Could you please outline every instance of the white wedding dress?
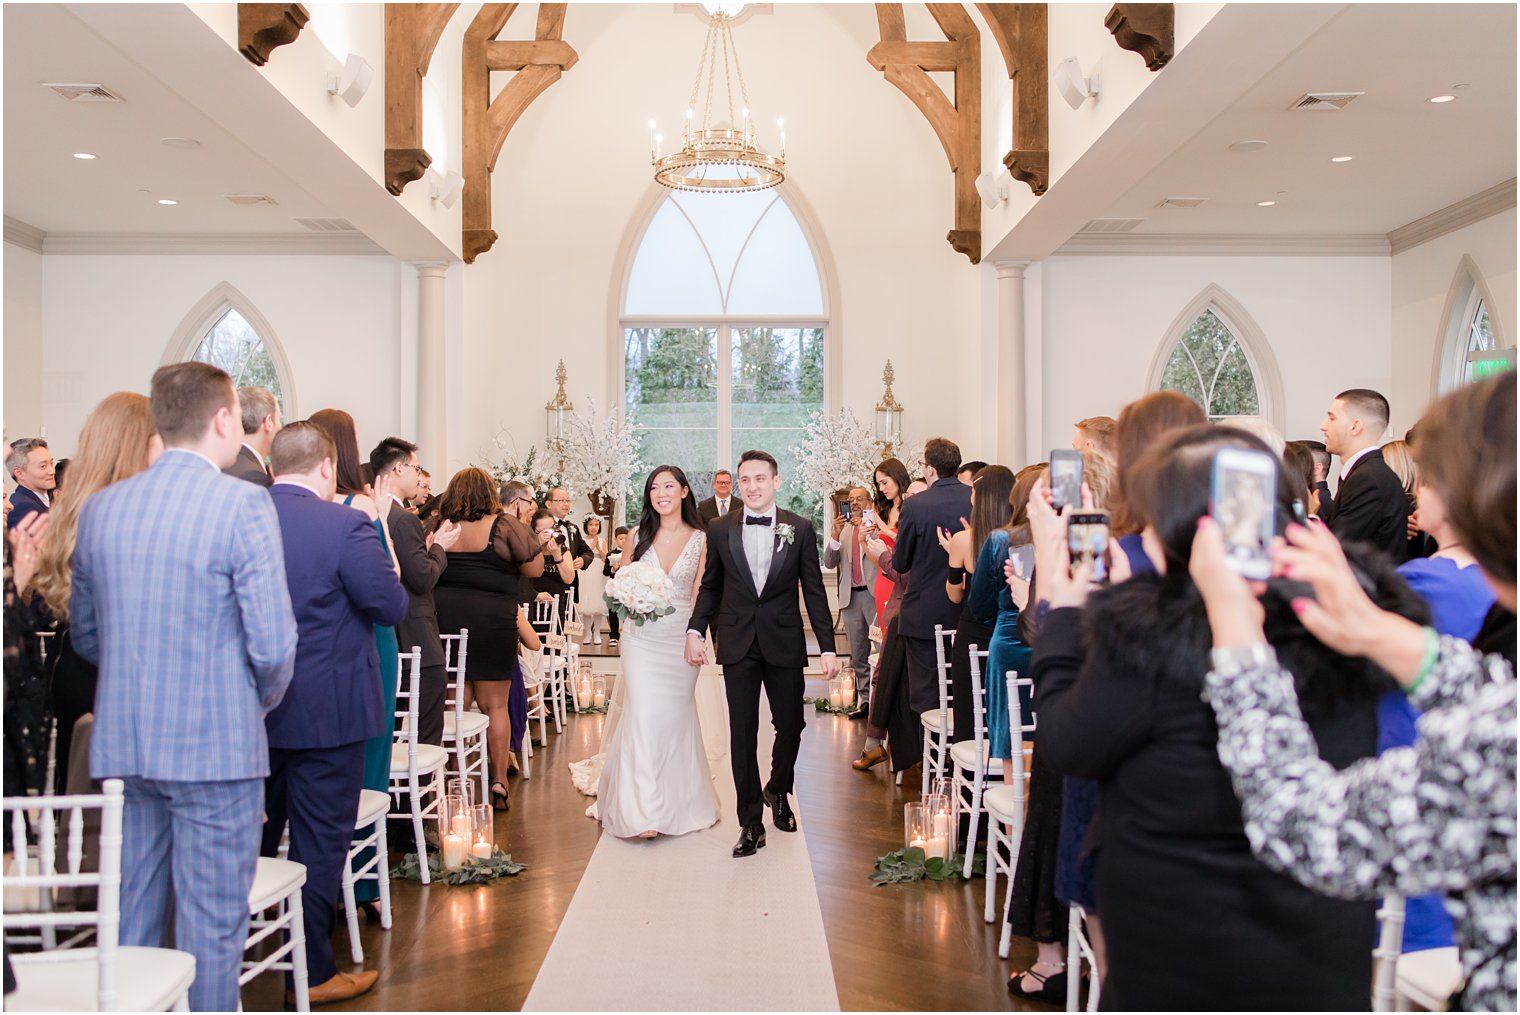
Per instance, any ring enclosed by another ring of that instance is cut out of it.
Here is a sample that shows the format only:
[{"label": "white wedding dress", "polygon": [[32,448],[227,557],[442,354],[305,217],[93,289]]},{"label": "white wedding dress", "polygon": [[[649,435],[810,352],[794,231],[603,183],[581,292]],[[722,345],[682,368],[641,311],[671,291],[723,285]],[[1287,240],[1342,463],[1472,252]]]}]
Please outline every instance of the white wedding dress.
[{"label": "white wedding dress", "polygon": [[599,818],[609,834],[626,838],[651,830],[674,836],[710,827],[718,821],[718,804],[695,696],[699,668],[684,662],[685,640],[704,537],[700,532],[693,535],[671,569],[674,613],[642,625],[624,624],[620,648],[622,664],[620,716],[608,742],[597,790]]}]

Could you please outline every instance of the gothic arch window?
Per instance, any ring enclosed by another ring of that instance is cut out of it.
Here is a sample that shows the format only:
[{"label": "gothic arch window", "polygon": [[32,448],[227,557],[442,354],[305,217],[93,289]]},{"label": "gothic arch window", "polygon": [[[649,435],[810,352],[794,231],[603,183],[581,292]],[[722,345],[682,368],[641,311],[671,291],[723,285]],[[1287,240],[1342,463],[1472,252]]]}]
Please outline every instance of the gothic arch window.
[{"label": "gothic arch window", "polygon": [[1281,382],[1263,334],[1243,308],[1219,286],[1210,286],[1185,309],[1169,330],[1152,369],[1149,390],[1174,390],[1187,395],[1203,407],[1210,420],[1247,416],[1261,417],[1281,429]]},{"label": "gothic arch window", "polygon": [[1437,376],[1438,393],[1448,391],[1515,367],[1516,351],[1513,344],[1506,344],[1494,314],[1483,277],[1470,257],[1464,256],[1461,260],[1449,294],[1443,322],[1444,337],[1439,344],[1441,361]]},{"label": "gothic arch window", "polygon": [[209,363],[226,371],[232,378],[235,387],[254,386],[269,389],[275,396],[284,418],[294,418],[294,395],[288,363],[268,321],[244,296],[227,282],[216,287],[190,311],[177,329],[164,359],[165,363],[188,360]]},{"label": "gothic arch window", "polygon": [[[767,451],[778,459],[784,484],[777,500],[785,508],[813,517],[820,507],[800,486],[793,448],[812,414],[825,409],[826,352],[831,322],[822,257],[783,187],[755,193],[715,195],[670,191],[661,194],[630,254],[618,312],[622,344],[624,411],[640,431],[645,462],[681,465],[699,499],[710,495],[713,471],[733,467],[738,454],[751,447]],[[637,516],[644,477],[639,476],[625,498],[626,512]]]}]

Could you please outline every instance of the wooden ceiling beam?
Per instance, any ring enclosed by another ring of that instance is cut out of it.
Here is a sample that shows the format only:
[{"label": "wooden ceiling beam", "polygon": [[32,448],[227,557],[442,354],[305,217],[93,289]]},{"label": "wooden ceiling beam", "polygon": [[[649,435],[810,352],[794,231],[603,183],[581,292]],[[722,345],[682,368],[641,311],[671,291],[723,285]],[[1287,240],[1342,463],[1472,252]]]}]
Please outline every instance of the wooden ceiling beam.
[{"label": "wooden ceiling beam", "polygon": [[[464,179],[463,196],[463,258],[469,264],[493,246],[499,234],[492,228],[491,177],[508,133],[532,102],[578,61],[578,54],[562,41],[566,4],[540,4],[534,40],[529,42],[496,43],[495,39],[519,4],[483,4],[465,34],[462,54]],[[518,71],[493,100],[490,94],[490,75],[493,70],[514,70]],[[493,65],[493,45],[497,61],[506,65]]]},{"label": "wooden ceiling beam", "polygon": [[238,51],[256,66],[264,66],[275,48],[293,42],[309,20],[309,14],[304,6],[298,3],[238,3]]},{"label": "wooden ceiling beam", "polygon": [[[980,161],[981,133],[980,32],[960,4],[927,4],[947,41],[908,42],[902,4],[876,4],[881,41],[868,52],[866,60],[911,101],[925,117],[941,143],[954,176],[955,226],[947,235],[948,242],[975,265],[981,258],[980,211],[974,184]],[[947,96],[930,73],[954,73],[954,100]]]},{"label": "wooden ceiling beam", "polygon": [[387,189],[392,195],[400,195],[407,184],[422,177],[432,160],[422,144],[423,82],[442,32],[458,7],[458,3],[391,3],[384,6],[385,59],[385,137],[384,170]]},{"label": "wooden ceiling beam", "polygon": [[1013,86],[1013,146],[1003,159],[1004,164],[1014,178],[1028,185],[1035,196],[1045,193],[1049,182],[1048,78],[1048,20],[1046,4],[1022,3],[1018,4],[978,3],[977,7],[984,17],[997,43]]},{"label": "wooden ceiling beam", "polygon": [[1145,60],[1147,69],[1153,72],[1158,71],[1167,64],[1174,55],[1175,45],[1175,4],[1116,3],[1105,18],[1105,24],[1121,48],[1137,53]]}]

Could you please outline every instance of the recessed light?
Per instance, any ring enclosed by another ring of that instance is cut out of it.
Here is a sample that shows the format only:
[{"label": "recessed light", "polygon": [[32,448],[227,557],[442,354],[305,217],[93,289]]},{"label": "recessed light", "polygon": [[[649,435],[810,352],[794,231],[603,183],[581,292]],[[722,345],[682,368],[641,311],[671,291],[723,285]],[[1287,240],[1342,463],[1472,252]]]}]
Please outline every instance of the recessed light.
[{"label": "recessed light", "polygon": [[1352,161],[1353,157],[1348,155],[1334,156],[1329,160],[1333,163],[1346,163]]},{"label": "recessed light", "polygon": [[1277,202],[1274,200],[1266,200],[1257,202],[1257,207],[1269,207],[1274,206]]},{"label": "recessed light", "polygon": [[1450,94],[1444,94],[1431,97],[1426,101],[1433,104],[1442,104],[1451,102],[1456,100],[1457,96]]},{"label": "recessed light", "polygon": [[74,158],[82,160],[95,160],[96,155],[84,152],[73,153]]},{"label": "recessed light", "polygon": [[157,203],[161,205],[170,206],[177,205],[178,201],[171,199],[158,199]]},{"label": "recessed light", "polygon": [[165,137],[160,139],[160,143],[171,148],[190,150],[200,148],[200,142],[196,139],[184,137]]},{"label": "recessed light", "polygon": [[1255,152],[1263,149],[1268,146],[1268,142],[1261,140],[1242,140],[1229,145],[1229,149],[1236,152],[1243,153]]}]

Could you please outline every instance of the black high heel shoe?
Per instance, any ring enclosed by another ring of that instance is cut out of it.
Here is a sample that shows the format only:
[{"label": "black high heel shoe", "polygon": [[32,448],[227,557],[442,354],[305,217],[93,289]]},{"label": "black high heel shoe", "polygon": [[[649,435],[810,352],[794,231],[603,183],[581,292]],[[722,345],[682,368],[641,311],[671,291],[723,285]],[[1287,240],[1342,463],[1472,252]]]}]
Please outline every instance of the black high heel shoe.
[{"label": "black high heel shoe", "polygon": [[490,791],[491,803],[494,810],[499,811],[506,811],[510,809],[509,795],[505,784],[499,780],[491,784]]},{"label": "black high heel shoe", "polygon": [[380,911],[376,902],[372,901],[362,901],[358,903],[358,907],[364,914],[366,923],[370,925],[378,925],[382,923],[382,916]]}]

